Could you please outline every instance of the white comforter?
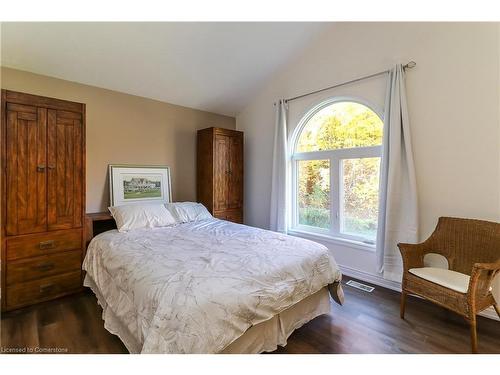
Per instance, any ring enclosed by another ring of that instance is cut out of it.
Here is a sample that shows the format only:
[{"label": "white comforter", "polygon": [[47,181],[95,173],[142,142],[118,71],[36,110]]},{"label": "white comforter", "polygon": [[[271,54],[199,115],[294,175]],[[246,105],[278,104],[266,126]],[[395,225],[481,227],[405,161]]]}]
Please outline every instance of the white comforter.
[{"label": "white comforter", "polygon": [[99,234],[90,243],[83,267],[94,281],[107,305],[142,346],[142,353],[217,353],[243,334],[251,326],[267,320],[322,288],[340,279],[341,275],[333,258],[324,246],[311,241],[220,220],[214,219],[163,228],[138,230],[127,233],[119,233],[115,230]]}]

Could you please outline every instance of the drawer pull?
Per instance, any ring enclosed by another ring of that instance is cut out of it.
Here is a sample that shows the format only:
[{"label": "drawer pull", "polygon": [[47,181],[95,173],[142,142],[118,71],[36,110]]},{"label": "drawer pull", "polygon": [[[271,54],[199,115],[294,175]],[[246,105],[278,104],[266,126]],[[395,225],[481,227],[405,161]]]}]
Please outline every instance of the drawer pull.
[{"label": "drawer pull", "polygon": [[53,284],[48,284],[44,285],[41,285],[39,289],[40,293],[46,293],[51,291],[55,285]]},{"label": "drawer pull", "polygon": [[47,263],[41,263],[35,266],[37,267],[34,267],[40,271],[45,272],[53,269],[54,267],[54,263],[50,262],[45,262]]},{"label": "drawer pull", "polygon": [[55,242],[54,240],[50,240],[48,241],[44,241],[39,243],[39,248],[42,250],[52,249],[55,248]]}]

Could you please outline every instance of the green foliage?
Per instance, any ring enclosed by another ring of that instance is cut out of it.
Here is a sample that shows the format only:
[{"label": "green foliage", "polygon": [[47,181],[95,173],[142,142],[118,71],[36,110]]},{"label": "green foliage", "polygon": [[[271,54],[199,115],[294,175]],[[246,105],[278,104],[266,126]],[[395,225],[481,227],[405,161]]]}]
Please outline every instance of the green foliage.
[{"label": "green foliage", "polygon": [[375,240],[377,229],[377,219],[369,218],[370,219],[365,219],[353,217],[345,216],[344,219],[344,226],[342,229],[344,233],[353,234]]},{"label": "green foliage", "polygon": [[299,209],[299,222],[300,224],[312,226],[320,228],[325,228],[325,229],[329,228],[330,222],[330,216],[329,211],[322,208],[312,207],[304,207]]},{"label": "green foliage", "polygon": [[376,225],[378,213],[379,174],[380,166],[380,158],[364,158],[362,159],[348,159],[343,161],[343,183],[344,205],[344,216],[354,218],[366,219]]},{"label": "green foliage", "polygon": [[299,161],[299,223],[328,229],[330,221],[329,205],[330,185],[329,177],[330,173],[328,160],[313,160],[309,161]]},{"label": "green foliage", "polygon": [[344,102],[340,103],[336,103],[323,109],[314,115],[308,122],[304,128],[299,139],[298,144],[297,151],[302,152],[326,150],[380,145],[382,141],[383,124],[378,115],[368,108],[357,103],[349,102]]}]

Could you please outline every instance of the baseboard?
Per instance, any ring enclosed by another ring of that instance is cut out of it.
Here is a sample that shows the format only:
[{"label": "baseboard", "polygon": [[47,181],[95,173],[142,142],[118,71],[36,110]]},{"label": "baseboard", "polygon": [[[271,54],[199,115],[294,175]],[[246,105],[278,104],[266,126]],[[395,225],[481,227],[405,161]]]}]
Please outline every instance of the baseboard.
[{"label": "baseboard", "polygon": [[400,283],[385,279],[383,277],[372,274],[349,267],[345,266],[339,265],[339,267],[343,275],[351,277],[367,282],[372,283],[372,284],[396,291],[401,292],[401,285]]},{"label": "baseboard", "polygon": [[[393,290],[401,293],[401,283],[389,280],[384,279],[383,277],[355,269],[347,266],[339,265],[339,267],[343,275],[361,280],[384,288]],[[478,314],[479,315],[493,320],[500,321],[500,319],[492,306]]]}]

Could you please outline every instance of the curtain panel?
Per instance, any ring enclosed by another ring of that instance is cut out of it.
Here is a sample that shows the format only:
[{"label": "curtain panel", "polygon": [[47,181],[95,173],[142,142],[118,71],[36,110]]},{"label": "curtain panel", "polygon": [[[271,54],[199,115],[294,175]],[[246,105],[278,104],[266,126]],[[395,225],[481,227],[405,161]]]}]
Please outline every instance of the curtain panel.
[{"label": "curtain panel", "polygon": [[384,121],[383,150],[379,196],[379,211],[378,228],[376,249],[377,253],[377,265],[384,278],[394,281],[400,282],[402,275],[402,260],[396,244],[400,242],[416,243],[418,239],[418,209],[416,180],[411,140],[405,83],[405,73],[402,65],[399,64],[391,70],[389,76]]},{"label": "curtain panel", "polygon": [[289,179],[289,164],[287,134],[287,103],[283,100],[279,100],[276,105],[275,131],[274,140],[273,162],[272,175],[272,184],[270,208],[270,229],[282,233],[287,233],[288,227],[288,194],[289,187],[288,183]]}]

